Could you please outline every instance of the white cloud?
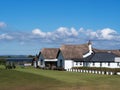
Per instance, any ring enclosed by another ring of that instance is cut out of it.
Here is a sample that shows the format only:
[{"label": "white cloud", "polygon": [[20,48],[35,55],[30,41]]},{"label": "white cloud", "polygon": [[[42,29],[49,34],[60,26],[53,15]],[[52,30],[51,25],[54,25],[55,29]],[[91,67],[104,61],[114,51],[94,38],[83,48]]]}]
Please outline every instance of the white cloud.
[{"label": "white cloud", "polygon": [[74,36],[78,36],[78,31],[74,28],[72,26],[71,31],[72,35]]},{"label": "white cloud", "polygon": [[114,30],[109,28],[104,28],[106,29],[102,29],[100,32],[100,34],[99,38],[101,39],[105,39],[110,40],[115,38],[116,37],[115,33],[116,34],[118,33]]},{"label": "white cloud", "polygon": [[42,30],[38,29],[34,29],[32,32],[33,35],[36,35],[36,37],[39,36],[41,38],[46,40],[47,41],[52,41],[50,42],[54,41],[58,42],[60,41],[65,43],[65,41],[74,42],[72,41],[80,42],[76,40],[84,39],[88,39],[88,40],[90,39],[95,40],[93,39],[98,40],[118,40],[120,39],[120,35],[114,30],[109,28],[105,28],[100,30],[95,31],[91,30],[90,29],[86,30],[83,28],[79,28],[81,29],[77,30],[74,28],[73,27],[69,29],[70,28],[63,27],[59,27],[58,29],[53,32],[43,32]]},{"label": "white cloud", "polygon": [[53,36],[53,32],[44,32],[37,28],[38,29],[34,29],[32,32],[33,35],[39,36],[39,37],[44,39],[47,38],[51,38],[51,35],[53,38],[52,34]]},{"label": "white cloud", "polygon": [[100,30],[94,31],[89,29],[85,30],[84,28],[79,28],[81,29],[77,30],[73,27],[71,28],[64,27],[60,27],[54,31],[50,32],[43,32],[41,29],[37,28],[33,30],[32,31],[31,35],[30,33],[24,33],[26,32],[21,33],[17,32],[6,34],[2,34],[0,35],[0,39],[5,39],[10,40],[14,38],[16,40],[24,40],[22,41],[30,40],[35,41],[33,40],[37,41],[35,40],[41,40],[45,42],[61,42],[65,43],[66,40],[68,43],[68,41],[72,43],[73,41],[76,42],[80,42],[80,40],[84,39],[83,41],[89,40],[90,39],[95,40],[93,39],[98,40],[117,40],[115,41],[119,40],[120,42],[120,34],[118,33],[116,33],[118,32],[114,30],[109,28],[105,28]]},{"label": "white cloud", "polygon": [[46,35],[47,34],[41,31],[41,30],[37,28],[38,29],[35,29],[31,32],[35,35],[40,35],[38,36],[45,37]]},{"label": "white cloud", "polygon": [[93,39],[106,40],[112,40],[116,39],[117,40],[120,36],[119,34],[118,36],[118,34],[115,30],[108,28],[103,28],[105,29],[95,31],[91,30],[87,30],[83,32],[90,38]]},{"label": "white cloud", "polygon": [[98,38],[98,33],[95,31],[89,30],[85,30],[87,31],[83,31],[84,34],[88,36],[88,38],[92,39],[97,38]]},{"label": "white cloud", "polygon": [[78,32],[83,33],[85,31],[83,27],[81,27],[78,31]]},{"label": "white cloud", "polygon": [[74,28],[69,29],[65,27],[61,27],[59,28],[53,32],[44,32],[39,29],[34,29],[32,32],[32,34],[38,36],[42,38],[46,38],[45,39],[47,38],[53,40],[59,39],[62,38],[73,37],[74,35],[74,37],[78,35],[78,31]]},{"label": "white cloud", "polygon": [[[21,45],[25,44],[23,42],[39,43],[47,45],[51,44],[51,45],[55,44],[53,45],[60,45],[64,43],[65,44],[71,44],[69,43],[75,44],[86,43],[86,41],[90,39],[94,41],[95,40],[96,42],[94,43],[101,41],[107,41],[111,46],[111,44],[109,43],[114,42],[114,44],[118,46],[118,44],[115,44],[116,43],[119,41],[120,41],[120,34],[116,31],[112,29],[108,28],[105,28],[100,30],[96,30],[96,31],[88,29],[86,30],[83,28],[81,28],[77,30],[73,27],[71,28],[63,27],[59,27],[59,28],[51,32],[45,32],[38,28],[35,29],[30,32],[32,33],[21,32],[23,33],[15,32],[11,33],[3,34],[0,35],[0,40],[11,40],[20,42]],[[98,43],[97,44],[98,46]]]},{"label": "white cloud", "polygon": [[7,34],[1,34],[0,36],[0,40],[4,39],[7,40],[12,40],[13,38],[13,37]]},{"label": "white cloud", "polygon": [[69,29],[65,27],[61,27],[57,29],[57,33],[62,36],[70,36],[71,34],[69,31]]},{"label": "white cloud", "polygon": [[0,22],[0,28],[8,26],[5,24],[7,23],[1,22]]},{"label": "white cloud", "polygon": [[78,36],[79,32],[74,28],[73,27],[69,29],[70,28],[63,27],[59,27],[61,28],[58,28],[56,32],[57,32],[57,33],[61,38],[61,36],[64,37],[74,37]]}]

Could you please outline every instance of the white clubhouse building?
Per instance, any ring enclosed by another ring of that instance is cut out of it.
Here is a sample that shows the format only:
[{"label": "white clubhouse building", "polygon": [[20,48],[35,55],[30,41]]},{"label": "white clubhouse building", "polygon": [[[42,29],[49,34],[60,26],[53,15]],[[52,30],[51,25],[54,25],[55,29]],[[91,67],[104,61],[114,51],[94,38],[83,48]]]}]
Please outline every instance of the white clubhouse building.
[{"label": "white clubhouse building", "polygon": [[92,47],[92,43],[89,41],[88,43],[79,45],[63,45],[59,48],[43,48],[40,52],[38,58],[37,62],[36,60],[34,64],[35,67],[38,66],[42,68],[63,68],[67,70],[67,69],[71,69],[73,67],[99,67],[116,68],[120,68],[120,50],[102,50],[96,49]]}]

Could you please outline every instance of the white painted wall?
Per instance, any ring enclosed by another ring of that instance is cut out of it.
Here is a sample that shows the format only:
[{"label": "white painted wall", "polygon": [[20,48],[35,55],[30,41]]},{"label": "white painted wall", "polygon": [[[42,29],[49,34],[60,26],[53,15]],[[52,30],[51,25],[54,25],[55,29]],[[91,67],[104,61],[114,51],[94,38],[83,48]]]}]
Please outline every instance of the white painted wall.
[{"label": "white painted wall", "polygon": [[83,62],[88,64],[85,64],[89,67],[94,67],[93,62],[87,62],[89,63],[85,62]]},{"label": "white painted wall", "polygon": [[103,62],[102,65],[102,67],[107,67],[108,69],[111,65],[111,64],[107,62]]},{"label": "white painted wall", "polygon": [[119,67],[116,62],[113,62],[112,64],[111,62],[109,68],[120,68],[120,64]]},{"label": "white painted wall", "polygon": [[93,62],[89,62],[88,67],[100,67],[112,68],[120,68],[120,63],[119,66],[117,62],[110,62],[108,65],[108,62],[102,62],[101,65],[102,66],[100,66],[100,62],[97,62],[93,64]]},{"label": "white painted wall", "polygon": [[71,69],[74,65],[74,64],[73,60],[66,60],[64,61],[65,69]]},{"label": "white painted wall", "polygon": [[38,59],[38,66],[40,66],[40,61]]},{"label": "white painted wall", "polygon": [[100,67],[100,63],[99,62],[95,62],[97,63],[94,63],[94,67]]},{"label": "white painted wall", "polygon": [[83,66],[83,62],[72,62],[74,63],[74,67],[82,67]]},{"label": "white painted wall", "polygon": [[34,61],[33,66],[36,67],[37,67],[36,62],[37,61]]},{"label": "white painted wall", "polygon": [[[87,67],[106,67],[106,68],[120,68],[120,62],[111,62],[108,64],[108,62],[102,62],[102,63],[99,62],[96,62],[93,64],[93,62],[77,62],[77,63],[76,62],[73,62],[73,67],[83,67],[83,66],[87,66]],[[80,63],[83,63],[80,65]],[[72,66],[72,64],[71,65]],[[69,62],[70,63],[70,62]],[[72,62],[71,63],[72,63]],[[119,64],[118,63],[119,63]],[[69,65],[70,65],[70,64]],[[100,65],[101,64],[101,65]]]}]

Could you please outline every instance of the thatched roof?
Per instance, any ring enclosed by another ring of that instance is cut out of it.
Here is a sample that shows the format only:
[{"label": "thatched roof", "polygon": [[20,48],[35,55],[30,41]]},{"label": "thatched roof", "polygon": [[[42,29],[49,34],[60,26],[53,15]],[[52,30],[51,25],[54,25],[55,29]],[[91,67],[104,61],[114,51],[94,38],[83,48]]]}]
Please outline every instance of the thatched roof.
[{"label": "thatched roof", "polygon": [[110,53],[115,54],[115,55],[120,57],[120,50],[103,50],[95,49],[94,47],[93,51],[96,53],[102,52],[105,53]]},{"label": "thatched roof", "polygon": [[45,59],[56,59],[59,52],[59,48],[43,48],[41,51],[41,53]]},{"label": "thatched roof", "polygon": [[69,60],[79,60],[83,58],[83,55],[89,51],[88,44],[82,44],[80,45],[62,45],[60,49],[62,52],[64,59]]}]

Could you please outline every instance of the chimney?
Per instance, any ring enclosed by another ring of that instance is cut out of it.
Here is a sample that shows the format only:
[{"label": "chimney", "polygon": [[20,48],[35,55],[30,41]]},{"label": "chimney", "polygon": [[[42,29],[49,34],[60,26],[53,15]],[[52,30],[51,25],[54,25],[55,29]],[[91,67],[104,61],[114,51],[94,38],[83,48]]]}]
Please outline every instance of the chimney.
[{"label": "chimney", "polygon": [[92,44],[90,40],[89,39],[88,44],[89,52],[92,53],[93,52],[92,49]]}]

